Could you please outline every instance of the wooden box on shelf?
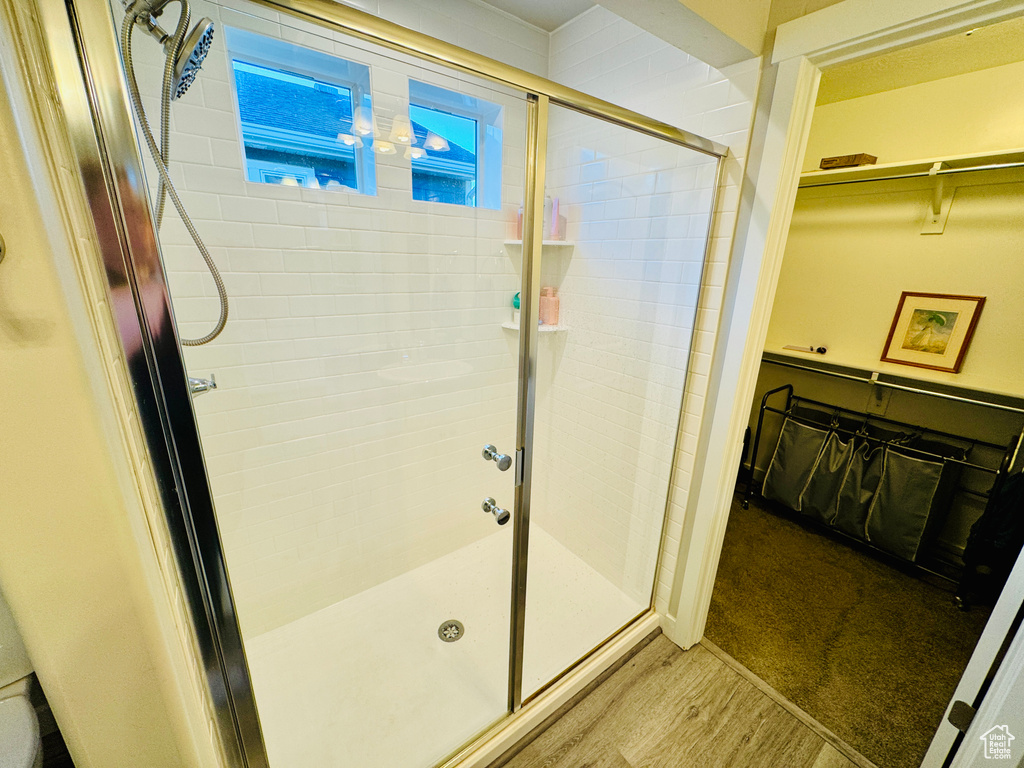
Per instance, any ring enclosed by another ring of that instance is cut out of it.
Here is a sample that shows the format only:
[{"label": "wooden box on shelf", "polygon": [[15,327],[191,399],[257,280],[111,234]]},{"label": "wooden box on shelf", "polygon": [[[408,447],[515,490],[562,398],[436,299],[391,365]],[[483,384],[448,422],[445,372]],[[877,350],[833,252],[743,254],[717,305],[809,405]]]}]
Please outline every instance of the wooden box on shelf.
[{"label": "wooden box on shelf", "polygon": [[848,155],[822,158],[819,168],[823,170],[827,170],[841,168],[855,167],[863,165],[873,165],[877,162],[877,157],[863,153]]}]

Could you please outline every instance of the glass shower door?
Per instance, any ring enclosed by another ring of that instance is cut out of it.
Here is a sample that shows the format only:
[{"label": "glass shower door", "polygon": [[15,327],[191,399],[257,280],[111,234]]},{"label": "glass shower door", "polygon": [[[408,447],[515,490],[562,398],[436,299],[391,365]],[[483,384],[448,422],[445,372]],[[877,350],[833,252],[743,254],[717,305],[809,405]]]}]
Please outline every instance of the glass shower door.
[{"label": "glass shower door", "polygon": [[[194,406],[268,755],[273,768],[339,766],[410,768],[435,765],[507,713],[513,490],[519,338],[511,326],[513,297],[520,288],[519,257],[506,249],[523,199],[527,102],[524,94],[248,5],[196,1],[191,12],[212,19],[218,34],[196,82],[172,107],[171,176],[222,273],[231,305],[227,326],[212,343],[183,349],[190,377],[216,380],[216,388],[195,397]],[[204,335],[218,314],[214,289],[180,219],[169,208],[159,235],[179,332],[186,339]],[[144,101],[155,125],[163,50],[140,32],[132,48]],[[158,175],[148,161],[151,195]]]},{"label": "glass shower door", "polygon": [[[690,357],[718,166],[717,158],[555,105],[550,109],[545,213],[548,219],[542,262],[536,410],[523,681],[523,698],[531,696],[651,606],[687,372],[704,375]],[[670,519],[667,536],[678,541],[677,522]],[[685,462],[688,451],[684,441],[679,454]]]}]

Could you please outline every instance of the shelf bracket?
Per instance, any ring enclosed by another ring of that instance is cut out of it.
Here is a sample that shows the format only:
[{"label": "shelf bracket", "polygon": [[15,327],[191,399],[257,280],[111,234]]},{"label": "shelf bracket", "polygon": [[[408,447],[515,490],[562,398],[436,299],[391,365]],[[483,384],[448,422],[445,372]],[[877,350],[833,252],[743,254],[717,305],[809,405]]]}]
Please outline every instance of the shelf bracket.
[{"label": "shelf bracket", "polygon": [[922,227],[921,234],[943,234],[949,214],[955,189],[947,193],[944,186],[944,178],[938,172],[947,166],[944,162],[935,162],[928,173],[933,182],[932,195],[929,208]]}]

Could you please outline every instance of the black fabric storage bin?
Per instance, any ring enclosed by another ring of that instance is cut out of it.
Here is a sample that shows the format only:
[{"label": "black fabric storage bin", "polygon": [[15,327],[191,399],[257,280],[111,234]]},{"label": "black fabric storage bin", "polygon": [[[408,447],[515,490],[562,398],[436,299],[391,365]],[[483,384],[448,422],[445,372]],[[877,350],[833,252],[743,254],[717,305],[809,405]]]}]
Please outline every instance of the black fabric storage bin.
[{"label": "black fabric storage bin", "polygon": [[916,560],[935,497],[942,478],[943,462],[914,457],[887,447],[884,452],[881,475],[876,492],[869,507],[866,531],[870,543],[887,552],[907,560]]},{"label": "black fabric storage bin", "polygon": [[881,478],[884,452],[883,448],[872,446],[864,441],[854,451],[839,493],[836,513],[833,524],[835,528],[860,540],[867,540],[866,526],[869,509]]},{"label": "black fabric storage bin", "polygon": [[803,424],[787,416],[780,432],[779,440],[765,476],[762,495],[766,498],[778,501],[795,510],[800,512],[800,499],[828,435],[829,431]]},{"label": "black fabric storage bin", "polygon": [[825,410],[811,406],[796,404],[792,409],[791,414],[796,420],[826,427],[832,426],[835,416],[834,412]]},{"label": "black fabric storage bin", "polygon": [[955,460],[944,462],[940,481],[933,500],[925,532],[922,538],[922,546],[929,545],[941,531],[948,517],[964,468],[956,461],[967,461],[970,449],[943,440],[922,438],[914,441],[909,446],[900,449],[903,454],[934,461],[937,456]]},{"label": "black fabric storage bin", "polygon": [[800,511],[827,524],[832,524],[836,516],[840,491],[854,457],[855,449],[855,440],[851,437],[844,442],[836,432],[830,432],[814,466],[809,479],[801,495],[801,507]]}]

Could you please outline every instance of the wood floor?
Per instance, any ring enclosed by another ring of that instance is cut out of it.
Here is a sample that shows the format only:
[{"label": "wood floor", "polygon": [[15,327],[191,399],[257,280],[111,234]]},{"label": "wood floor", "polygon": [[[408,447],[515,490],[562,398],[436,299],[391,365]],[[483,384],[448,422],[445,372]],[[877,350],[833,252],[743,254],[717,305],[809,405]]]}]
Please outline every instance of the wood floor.
[{"label": "wood floor", "polygon": [[699,644],[685,653],[664,636],[660,635],[505,764],[504,768],[851,768],[855,765],[829,743],[718,657]]}]

